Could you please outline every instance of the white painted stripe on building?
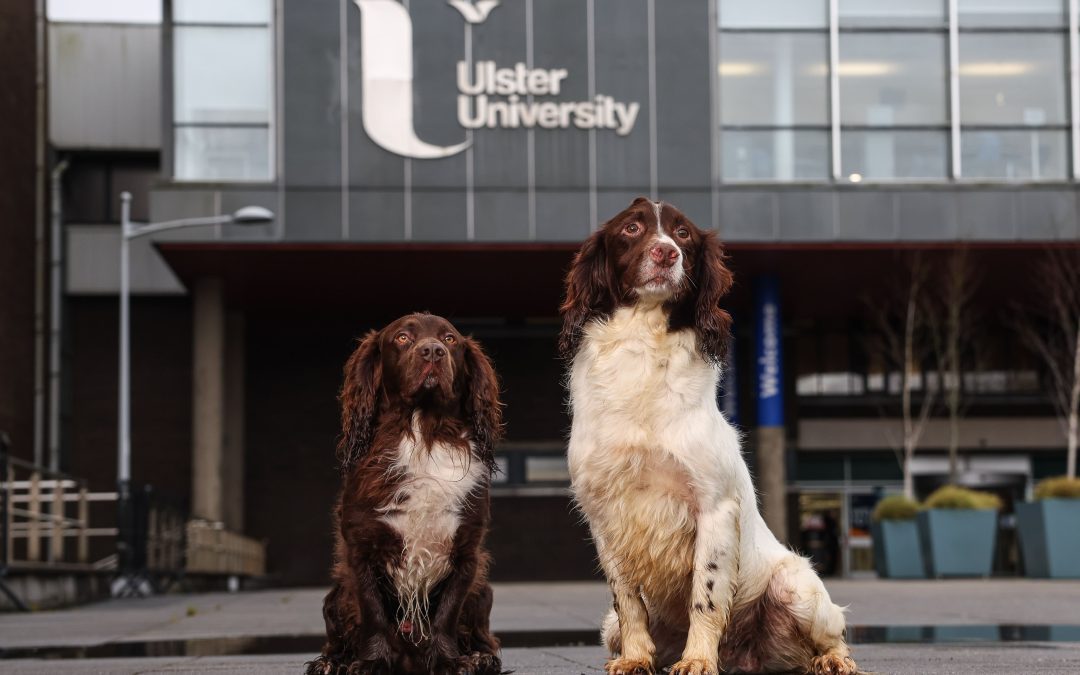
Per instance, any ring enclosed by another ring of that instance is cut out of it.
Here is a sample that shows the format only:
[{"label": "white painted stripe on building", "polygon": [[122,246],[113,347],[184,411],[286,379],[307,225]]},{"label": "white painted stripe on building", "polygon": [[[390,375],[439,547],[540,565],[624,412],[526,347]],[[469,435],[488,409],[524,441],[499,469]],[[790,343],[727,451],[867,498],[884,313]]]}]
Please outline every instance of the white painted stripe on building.
[{"label": "white painted stripe on building", "polygon": [[349,135],[348,43],[347,16],[347,9],[352,0],[341,0],[339,14],[339,73],[341,129],[341,233],[342,239],[349,239],[349,150],[350,146]]}]

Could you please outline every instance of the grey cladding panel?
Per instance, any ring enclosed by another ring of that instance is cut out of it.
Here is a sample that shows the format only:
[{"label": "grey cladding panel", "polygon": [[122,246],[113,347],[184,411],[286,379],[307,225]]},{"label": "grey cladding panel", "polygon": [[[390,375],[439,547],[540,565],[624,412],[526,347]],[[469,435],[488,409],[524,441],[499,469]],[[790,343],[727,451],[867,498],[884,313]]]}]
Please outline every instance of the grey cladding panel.
[{"label": "grey cladding panel", "polygon": [[[411,0],[409,5],[413,23],[414,111],[414,125],[418,136],[426,142],[442,145],[458,144],[466,139],[466,131],[458,123],[456,106],[457,100],[456,65],[465,55],[465,22],[460,13],[442,0]],[[460,152],[449,158],[411,161],[413,185],[417,188],[430,187],[464,188],[466,184],[466,152]]]},{"label": "grey cladding panel", "polygon": [[[473,134],[474,185],[478,188],[503,187],[519,188],[526,185],[528,180],[527,136],[521,129],[484,129]],[[526,44],[523,38],[526,22],[525,2],[520,1],[502,3],[490,14],[485,22],[472,30],[474,61],[487,60],[494,61],[501,67],[511,67],[517,63],[526,61]],[[477,216],[477,226],[479,235],[481,213],[478,205]],[[508,233],[508,238],[514,239],[513,233]]]},{"label": "grey cladding panel", "polygon": [[478,241],[524,241],[529,239],[528,200],[526,193],[522,191],[504,191],[486,190],[476,192],[474,205],[475,219],[475,236]]},{"label": "grey cladding panel", "polygon": [[405,195],[402,191],[382,190],[352,190],[350,194],[349,206],[350,222],[349,238],[353,241],[401,241],[405,239],[404,230]]},{"label": "grey cladding panel", "polygon": [[710,30],[708,4],[699,0],[662,0],[657,2],[656,21],[656,108],[658,139],[657,168],[660,185],[671,189],[708,188],[711,184],[711,158],[712,132],[710,120],[711,95],[709,81],[716,71],[710,60],[708,34]]},{"label": "grey cladding panel", "polygon": [[957,233],[955,196],[949,193],[925,191],[904,191],[896,193],[898,220],[898,232],[901,239],[912,241],[927,241],[956,239]]},{"label": "grey cladding panel", "polygon": [[[534,101],[565,103],[589,100],[587,62],[588,58],[587,41],[586,3],[579,0],[533,0],[534,11],[532,19],[534,48],[534,64],[536,68],[568,70],[567,77],[561,81],[559,95],[534,97]],[[535,131],[535,166],[537,186],[541,188],[587,188],[589,184],[589,136],[587,131],[571,126],[567,129],[549,130],[539,129]]]},{"label": "grey cladding panel", "polygon": [[[361,79],[360,13],[354,2],[349,2],[346,13],[348,42],[347,47],[348,111],[348,185],[366,188],[391,188],[402,189],[405,184],[405,160],[401,157],[383,149],[375,144],[365,133],[362,120],[362,107],[364,94]],[[286,82],[286,93],[290,86]]]},{"label": "grey cladding panel", "polygon": [[834,193],[830,191],[784,191],[777,194],[779,209],[779,233],[782,240],[797,241],[830,240],[835,239]]},{"label": "grey cladding panel", "polygon": [[720,193],[720,221],[717,227],[722,239],[736,241],[771,241],[777,239],[776,204],[776,195],[768,191],[748,191],[726,191]]},{"label": "grey cladding panel", "polygon": [[341,192],[337,190],[292,190],[287,192],[285,214],[287,224],[286,238],[291,241],[339,241],[341,237]]},{"label": "grey cladding panel", "polygon": [[310,0],[304,3],[284,2],[284,53],[283,57],[285,86],[284,109],[284,180],[286,184],[327,187],[341,184],[341,99],[339,45],[339,0]]},{"label": "grey cladding panel", "polygon": [[597,92],[624,102],[639,102],[640,108],[633,131],[628,136],[619,136],[608,130],[596,132],[598,186],[636,190],[641,195],[640,186],[645,186],[644,194],[648,194],[650,177],[648,49],[648,16],[646,0],[595,0],[595,30]]},{"label": "grey cladding panel", "polygon": [[537,239],[553,241],[574,241],[583,240],[592,230],[589,222],[589,196],[587,191],[539,191],[536,196]]},{"label": "grey cladding panel", "polygon": [[646,188],[624,191],[616,190],[607,190],[599,192],[597,198],[599,222],[594,224],[594,228],[603,224],[628,207],[634,199],[640,196],[649,196]]},{"label": "grey cladding panel", "polygon": [[896,239],[896,230],[894,194],[889,192],[869,191],[839,191],[837,195],[837,236],[839,240],[887,241]]},{"label": "grey cladding panel", "polygon": [[459,191],[430,191],[414,190],[412,201],[412,239],[419,241],[462,241],[466,239],[466,195]]},{"label": "grey cladding panel", "polygon": [[1016,234],[1019,239],[1042,240],[1073,239],[1077,237],[1077,229],[1076,192],[1051,190],[1032,190],[1018,193],[1016,199],[1018,217]]},{"label": "grey cladding panel", "polygon": [[1014,191],[981,191],[956,194],[958,222],[958,236],[966,240],[976,234],[985,239],[1003,239],[1007,240],[1016,238],[1016,227],[1015,198],[1018,193]]},{"label": "grey cladding panel", "polygon": [[102,24],[50,23],[48,37],[49,137],[58,148],[128,149],[156,150],[161,148],[161,31],[159,26]]}]

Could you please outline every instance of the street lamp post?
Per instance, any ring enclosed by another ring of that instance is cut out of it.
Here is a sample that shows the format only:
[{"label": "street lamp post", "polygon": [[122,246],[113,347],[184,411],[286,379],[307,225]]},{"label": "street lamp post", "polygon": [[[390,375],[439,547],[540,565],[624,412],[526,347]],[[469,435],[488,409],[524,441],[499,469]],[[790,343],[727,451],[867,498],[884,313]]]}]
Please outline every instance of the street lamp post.
[{"label": "street lamp post", "polygon": [[256,206],[247,206],[227,215],[180,219],[155,223],[136,223],[131,221],[130,212],[132,197],[131,193],[124,190],[121,194],[120,286],[119,388],[118,413],[118,458],[117,473],[121,558],[119,562],[124,584],[129,589],[138,592],[138,588],[132,586],[133,571],[129,565],[133,553],[131,535],[131,502],[130,481],[131,477],[130,394],[130,241],[135,238],[168,230],[219,224],[256,225],[268,223],[274,219],[274,213],[267,208]]}]

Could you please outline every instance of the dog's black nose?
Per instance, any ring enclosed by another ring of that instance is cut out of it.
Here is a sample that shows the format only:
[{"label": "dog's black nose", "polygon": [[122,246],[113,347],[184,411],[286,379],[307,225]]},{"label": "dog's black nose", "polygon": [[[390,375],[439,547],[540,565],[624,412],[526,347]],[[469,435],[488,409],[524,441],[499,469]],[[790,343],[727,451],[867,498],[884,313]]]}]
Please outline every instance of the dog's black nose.
[{"label": "dog's black nose", "polygon": [[422,358],[431,362],[437,362],[446,356],[447,352],[444,346],[436,340],[430,340],[422,343],[418,346]]}]

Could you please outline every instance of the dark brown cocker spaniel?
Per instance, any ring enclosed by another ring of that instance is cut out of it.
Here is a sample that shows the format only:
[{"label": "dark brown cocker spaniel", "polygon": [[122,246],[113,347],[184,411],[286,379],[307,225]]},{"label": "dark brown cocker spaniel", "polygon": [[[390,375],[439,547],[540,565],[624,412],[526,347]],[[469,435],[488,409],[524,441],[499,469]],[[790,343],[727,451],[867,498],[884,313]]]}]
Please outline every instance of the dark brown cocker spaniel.
[{"label": "dark brown cocker spaniel", "polygon": [[488,582],[489,555],[482,545],[489,523],[489,484],[495,465],[492,447],[502,432],[498,382],[492,364],[475,341],[460,334],[446,319],[428,314],[410,314],[365,337],[347,362],[342,393],[342,435],[338,448],[344,480],[335,512],[336,541],[331,590],[323,601],[327,640],[320,656],[308,664],[308,674],[429,673],[486,675],[500,673],[499,644],[488,628],[493,593]]}]

